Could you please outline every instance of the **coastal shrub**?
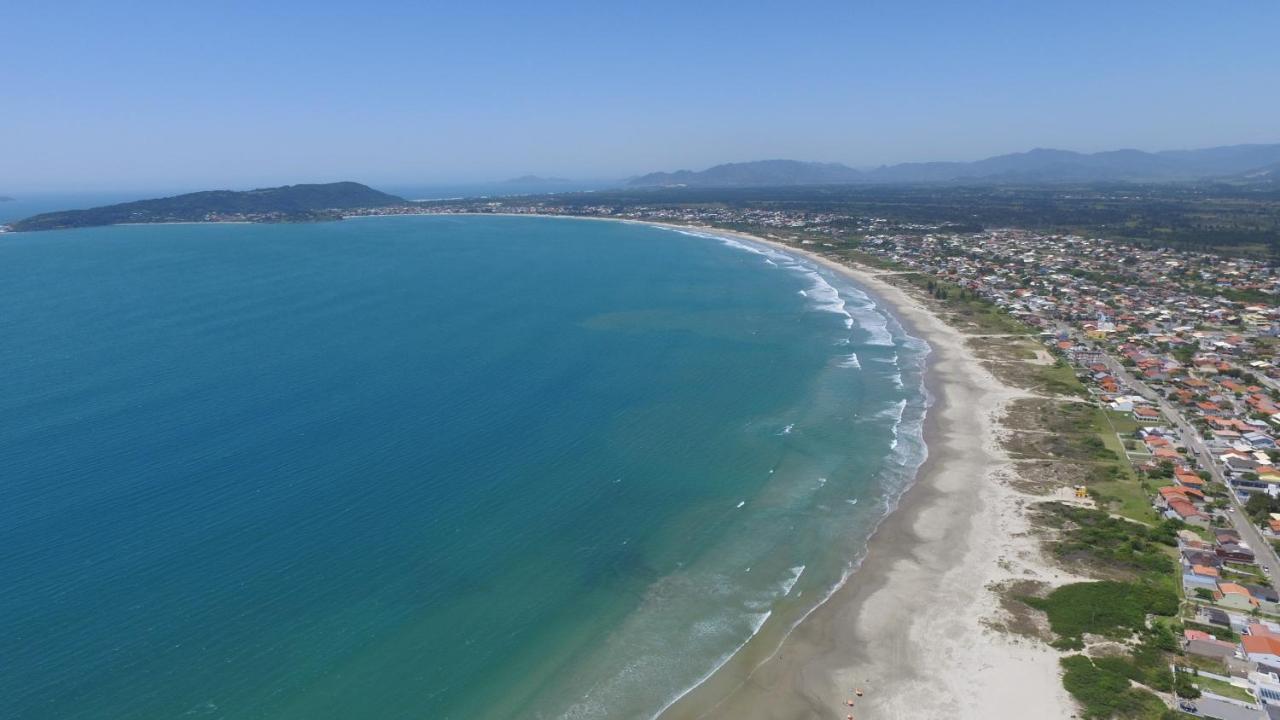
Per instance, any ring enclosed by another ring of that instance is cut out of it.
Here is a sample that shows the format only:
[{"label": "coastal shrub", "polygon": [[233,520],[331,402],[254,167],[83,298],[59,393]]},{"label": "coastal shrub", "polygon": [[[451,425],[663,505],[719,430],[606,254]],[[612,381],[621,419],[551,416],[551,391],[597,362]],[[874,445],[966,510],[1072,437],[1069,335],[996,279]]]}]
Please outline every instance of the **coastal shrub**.
[{"label": "coastal shrub", "polygon": [[1151,692],[1132,687],[1126,674],[1110,668],[1111,663],[1097,664],[1087,656],[1077,654],[1062,659],[1064,687],[1082,706],[1081,717],[1090,720],[1103,720],[1108,718],[1161,719],[1168,717],[1166,705]]},{"label": "coastal shrub", "polygon": [[1063,647],[1078,647],[1084,634],[1094,634],[1116,639],[1122,639],[1145,629],[1146,616],[1150,614],[1172,616],[1178,612],[1178,598],[1174,592],[1165,587],[1143,582],[1100,581],[1069,584],[1056,589],[1044,598],[1023,598],[1026,603],[1047,613],[1051,629],[1061,638]]},{"label": "coastal shrub", "polygon": [[1150,631],[1150,636],[1147,640],[1152,646],[1158,650],[1171,653],[1176,652],[1180,649],[1180,644],[1178,638],[1181,633],[1182,628],[1180,626],[1172,627],[1162,623],[1154,623]]},{"label": "coastal shrub", "polygon": [[1131,679],[1157,691],[1168,692],[1173,691],[1175,679],[1170,669],[1169,657],[1170,651],[1178,649],[1176,640],[1168,629],[1160,625],[1155,625],[1143,634],[1143,640],[1133,651],[1129,663]]},{"label": "coastal shrub", "polygon": [[1170,575],[1174,570],[1174,562],[1164,550],[1164,546],[1176,546],[1176,532],[1186,525],[1178,521],[1167,521],[1153,527],[1146,526],[1113,517],[1102,511],[1072,506],[1061,503],[1045,503],[1042,518],[1045,524],[1061,529],[1059,539],[1050,545],[1058,557],[1066,559],[1088,558],[1091,564],[1132,571],[1155,578]]}]

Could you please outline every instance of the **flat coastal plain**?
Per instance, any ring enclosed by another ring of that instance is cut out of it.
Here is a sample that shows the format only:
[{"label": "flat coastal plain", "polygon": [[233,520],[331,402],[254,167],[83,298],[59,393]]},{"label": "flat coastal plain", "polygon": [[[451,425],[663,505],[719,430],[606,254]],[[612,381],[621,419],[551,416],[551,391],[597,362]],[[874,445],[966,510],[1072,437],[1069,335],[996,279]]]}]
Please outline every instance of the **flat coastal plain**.
[{"label": "flat coastal plain", "polygon": [[709,679],[663,712],[662,720],[694,718],[784,720],[844,718],[852,714],[857,720],[948,718],[983,720],[1067,719],[1078,712],[1060,682],[1059,655],[1045,644],[998,629],[1005,619],[996,588],[1018,579],[1057,585],[1074,579],[1045,559],[1025,511],[1031,503],[1045,499],[1015,490],[1015,465],[1001,446],[1002,420],[1010,402],[1034,395],[997,380],[967,342],[977,336],[944,322],[921,294],[890,283],[892,272],[850,266],[792,246],[713,228],[699,228],[797,252],[852,279],[894,314],[909,331],[932,346],[926,380],[934,399],[924,428],[929,454],[916,483],[871,537],[865,557],[847,582],[792,630],[779,647],[748,646]]}]

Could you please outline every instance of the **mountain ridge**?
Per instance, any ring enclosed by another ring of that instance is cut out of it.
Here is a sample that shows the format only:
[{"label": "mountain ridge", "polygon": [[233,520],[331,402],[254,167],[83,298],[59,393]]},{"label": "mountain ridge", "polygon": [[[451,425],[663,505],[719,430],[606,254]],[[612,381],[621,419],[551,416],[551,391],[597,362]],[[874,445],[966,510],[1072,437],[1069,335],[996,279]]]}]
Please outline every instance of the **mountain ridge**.
[{"label": "mountain ridge", "polygon": [[1280,161],[1280,143],[1236,145],[1192,150],[1147,151],[1124,149],[1089,153],[1043,148],[995,156],[972,162],[920,162],[895,164],[860,170],[838,163],[824,163],[787,160],[768,160],[722,164],[700,171],[683,170],[651,173],[627,180],[628,187],[750,187],[835,184],[874,184],[956,182],[1035,182],[1040,183],[1114,181],[1188,181],[1242,175]]}]

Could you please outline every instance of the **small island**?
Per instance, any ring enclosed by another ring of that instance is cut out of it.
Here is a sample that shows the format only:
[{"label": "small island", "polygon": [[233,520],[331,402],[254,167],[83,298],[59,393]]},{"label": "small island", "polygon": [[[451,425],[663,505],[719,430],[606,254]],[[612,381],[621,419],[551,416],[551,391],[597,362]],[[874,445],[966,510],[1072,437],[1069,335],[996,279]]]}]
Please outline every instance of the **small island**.
[{"label": "small island", "polygon": [[408,201],[355,182],[337,182],[324,184],[303,184],[245,191],[205,191],[164,198],[143,200],[94,208],[44,213],[18,221],[11,226],[12,231],[36,231],[122,224],[186,222],[312,222],[341,219],[346,211],[408,205]]},{"label": "small island", "polygon": [[12,202],[16,201],[16,198],[10,196],[0,195],[0,202]]}]

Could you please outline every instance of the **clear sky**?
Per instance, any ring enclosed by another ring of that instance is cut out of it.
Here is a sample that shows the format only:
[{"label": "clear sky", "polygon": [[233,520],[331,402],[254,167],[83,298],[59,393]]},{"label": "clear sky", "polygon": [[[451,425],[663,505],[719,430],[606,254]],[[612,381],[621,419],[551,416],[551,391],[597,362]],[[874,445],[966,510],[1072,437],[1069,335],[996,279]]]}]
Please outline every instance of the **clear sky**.
[{"label": "clear sky", "polygon": [[531,173],[578,178],[605,178],[768,157],[838,161],[857,166],[920,160],[966,160],[1041,146],[1088,151],[1129,147],[1152,150],[1280,140],[1280,3],[1275,0],[1050,2],[796,1],[486,2],[231,2],[233,1],[0,2],[0,193],[58,190],[226,187],[350,179],[376,184],[474,182]]}]

